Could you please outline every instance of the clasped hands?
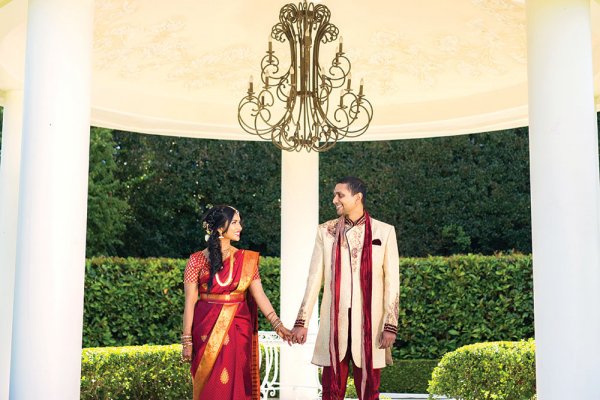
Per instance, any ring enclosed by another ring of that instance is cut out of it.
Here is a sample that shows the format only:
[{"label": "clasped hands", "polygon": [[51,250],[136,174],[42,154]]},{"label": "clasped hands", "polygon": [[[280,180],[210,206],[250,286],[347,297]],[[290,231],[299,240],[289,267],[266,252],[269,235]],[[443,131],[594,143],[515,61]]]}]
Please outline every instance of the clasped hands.
[{"label": "clasped hands", "polygon": [[276,329],[276,333],[285,341],[291,346],[293,344],[305,344],[307,337],[307,328],[303,327],[295,327],[290,331],[286,328],[281,325],[282,332],[281,333]]},{"label": "clasped hands", "polygon": [[282,330],[285,331],[281,333],[278,331],[276,331],[279,336],[290,345],[298,343],[299,344],[303,344],[306,342],[307,334],[307,328],[301,327],[295,327],[290,331],[286,328],[282,326]]}]

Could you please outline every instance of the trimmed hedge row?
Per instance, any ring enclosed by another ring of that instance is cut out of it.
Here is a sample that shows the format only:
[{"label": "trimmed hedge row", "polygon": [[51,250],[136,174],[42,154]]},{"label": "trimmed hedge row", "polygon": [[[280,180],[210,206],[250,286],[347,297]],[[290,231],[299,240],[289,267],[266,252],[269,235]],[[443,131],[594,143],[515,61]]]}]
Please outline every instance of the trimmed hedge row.
[{"label": "trimmed hedge row", "polygon": [[[531,256],[512,255],[483,256],[474,255],[401,259],[401,288],[399,334],[394,350],[394,359],[438,359],[446,353],[468,344],[487,341],[518,340],[533,336],[533,301]],[[91,258],[86,263],[85,304],[83,346],[88,347],[175,343],[179,339],[184,296],[182,281],[186,260],[177,259]],[[280,259],[265,257],[261,259],[261,278],[266,293],[279,313],[279,299]],[[269,324],[261,315],[260,330],[269,330]]]},{"label": "trimmed hedge row", "polygon": [[401,277],[399,334],[394,351],[394,358],[415,358],[438,359],[446,353],[468,344],[493,341],[516,340],[534,337],[532,260],[530,256],[512,254],[492,256],[470,255],[401,259],[400,264]]},{"label": "trimmed hedge row", "polygon": [[[112,258],[99,257],[86,260],[83,342],[83,347],[121,346],[177,343],[181,333],[182,313],[184,301],[183,274],[187,260],[160,258],[139,259],[135,258]],[[261,277],[265,291],[277,311],[279,311],[279,259],[265,257],[261,259]],[[259,330],[270,330],[270,325],[260,313]]]},{"label": "trimmed hedge row", "polygon": [[175,400],[188,399],[192,397],[192,386],[189,365],[181,363],[180,359],[181,345],[176,345],[162,346],[110,347],[84,349],[82,353],[82,361],[80,399],[87,400],[122,399],[143,400]]},{"label": "trimmed hedge row", "polygon": [[535,397],[536,390],[535,369],[535,344],[533,340],[517,342],[501,342],[481,343],[465,346],[445,355],[434,370],[428,390],[432,395],[444,395],[450,398],[469,400],[529,400]]},{"label": "trimmed hedge row", "polygon": [[394,360],[394,364],[381,370],[381,379],[380,392],[389,393],[427,393],[428,383],[432,376],[432,372],[437,365],[439,360],[418,359],[412,360]]},{"label": "trimmed hedge row", "polygon": [[[179,400],[190,397],[192,388],[189,365],[180,362],[181,345],[149,346],[140,346],[93,348],[84,349],[82,353],[81,391],[80,399],[85,400],[115,399],[150,400]],[[404,393],[427,393],[427,384],[437,360],[395,360],[394,365],[382,369],[381,392]],[[347,396],[356,394],[353,382],[349,379]]]}]

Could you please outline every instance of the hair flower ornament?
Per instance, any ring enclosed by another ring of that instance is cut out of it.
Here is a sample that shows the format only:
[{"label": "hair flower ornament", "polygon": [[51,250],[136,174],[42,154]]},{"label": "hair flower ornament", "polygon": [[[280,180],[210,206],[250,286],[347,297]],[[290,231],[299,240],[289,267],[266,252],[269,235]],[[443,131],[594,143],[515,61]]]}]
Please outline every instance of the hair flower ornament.
[{"label": "hair flower ornament", "polygon": [[205,241],[208,242],[209,237],[211,233],[211,231],[209,227],[208,228],[208,224],[205,220],[202,224],[203,227],[206,233],[204,239],[205,237]]}]

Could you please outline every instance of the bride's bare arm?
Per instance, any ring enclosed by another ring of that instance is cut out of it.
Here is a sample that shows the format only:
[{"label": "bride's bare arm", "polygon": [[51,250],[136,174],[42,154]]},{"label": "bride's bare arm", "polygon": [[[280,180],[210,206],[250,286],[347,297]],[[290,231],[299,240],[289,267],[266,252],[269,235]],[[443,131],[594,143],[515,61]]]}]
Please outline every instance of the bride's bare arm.
[{"label": "bride's bare arm", "polygon": [[[198,298],[198,287],[197,283],[184,283],[185,300],[183,316],[183,323],[182,336],[191,336],[194,308]],[[184,345],[182,349],[182,359],[186,361],[191,361],[192,353],[192,346],[188,345]]]},{"label": "bride's bare arm", "polygon": [[280,321],[270,301],[264,292],[260,279],[256,279],[251,283],[249,288],[250,292],[257,304],[257,306],[271,324],[274,330],[285,340],[291,343],[291,333]]}]

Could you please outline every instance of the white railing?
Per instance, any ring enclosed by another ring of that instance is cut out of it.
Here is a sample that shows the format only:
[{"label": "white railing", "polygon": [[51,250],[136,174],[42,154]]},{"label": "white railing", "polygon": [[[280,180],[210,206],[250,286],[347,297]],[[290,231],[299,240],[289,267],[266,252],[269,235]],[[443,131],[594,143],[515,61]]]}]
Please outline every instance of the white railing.
[{"label": "white railing", "polygon": [[[261,395],[261,399],[275,398],[279,398],[280,386],[280,350],[281,346],[284,342],[275,332],[269,331],[259,331],[259,365],[262,367],[264,363],[264,374],[261,379],[261,385],[260,389]],[[322,388],[319,378],[319,369],[315,369],[314,383],[317,390],[319,399],[321,398]],[[309,339],[313,338],[309,334]]]},{"label": "white railing", "polygon": [[262,367],[264,363],[264,375],[261,380],[261,384],[260,388],[261,394],[261,399],[267,399],[270,397],[279,397],[279,387],[280,389],[279,374],[280,369],[279,366],[280,348],[283,341],[275,332],[269,331],[259,331],[259,365]]}]

